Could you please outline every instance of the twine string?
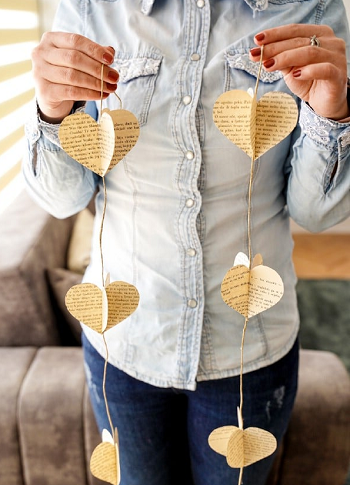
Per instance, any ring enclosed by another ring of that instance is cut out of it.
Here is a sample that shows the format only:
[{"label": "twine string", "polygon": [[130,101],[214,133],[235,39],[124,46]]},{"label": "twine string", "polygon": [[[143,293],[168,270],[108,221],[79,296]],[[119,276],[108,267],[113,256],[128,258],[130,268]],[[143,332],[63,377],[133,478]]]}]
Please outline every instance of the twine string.
[{"label": "twine string", "polygon": [[104,262],[102,246],[103,238],[103,230],[105,217],[106,213],[107,197],[107,192],[105,178],[104,176],[102,177],[104,196],[104,202],[100,228],[99,238],[100,254],[101,264],[102,284],[103,288],[105,286],[104,271]]},{"label": "twine string", "polygon": [[119,109],[122,109],[122,100],[121,99],[115,91],[114,93],[115,95],[119,101],[120,104]]},{"label": "twine string", "polygon": [[106,411],[106,412],[111,430],[113,441],[115,441],[115,432],[111,417],[107,398],[106,391],[106,383],[107,369],[109,353],[107,344],[105,336],[105,332],[102,334],[105,347],[106,354],[104,366],[103,381],[103,394]]},{"label": "twine string", "polygon": [[[255,150],[255,142],[254,144],[253,154],[251,158],[248,193],[247,229],[248,247],[249,271],[251,271],[252,267],[252,238],[251,234],[252,232],[251,223],[252,201],[252,194],[254,170]],[[244,400],[243,395],[243,377],[244,355],[244,345],[248,321],[250,317],[246,316],[242,333],[241,343],[240,366],[240,403],[239,410],[241,423],[243,429],[243,404]],[[263,46],[261,46],[261,51],[259,67],[255,88],[254,95],[255,99],[257,95],[258,86],[261,74],[262,67],[263,53]],[[242,485],[244,467],[240,468],[238,485]]]},{"label": "twine string", "polygon": [[101,64],[101,84],[100,91],[101,89],[100,96],[100,118],[102,114],[103,96],[103,82],[104,70],[104,66],[105,65]]},{"label": "twine string", "polygon": [[[105,336],[105,331],[103,331],[102,334],[106,354],[105,359],[103,375],[103,381],[102,385],[104,401],[106,410],[106,412],[110,427],[112,436],[114,442],[115,438],[115,432],[111,417],[107,398],[106,389],[106,385],[107,369],[109,354],[108,347]],[[104,201],[99,234],[99,243],[100,253],[101,265],[102,287],[105,287],[104,268],[104,262],[102,246],[103,238],[103,234],[104,222],[106,213],[107,199],[107,191],[105,179],[105,176],[102,176],[104,199]],[[100,117],[102,113],[103,91],[103,80],[104,66],[102,63],[101,68],[101,86],[100,109]]]}]

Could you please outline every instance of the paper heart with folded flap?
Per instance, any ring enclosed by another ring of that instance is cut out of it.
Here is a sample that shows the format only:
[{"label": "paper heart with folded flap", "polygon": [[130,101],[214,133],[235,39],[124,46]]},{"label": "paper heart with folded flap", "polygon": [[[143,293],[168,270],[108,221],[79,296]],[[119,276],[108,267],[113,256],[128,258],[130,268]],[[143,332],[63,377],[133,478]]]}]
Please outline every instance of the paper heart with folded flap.
[{"label": "paper heart with folded flap", "polygon": [[288,94],[280,92],[270,92],[266,94],[258,101],[255,96],[252,97],[248,92],[241,90],[234,90],[223,93],[214,104],[213,113],[214,122],[218,128],[228,139],[239,147],[251,158],[255,160],[281,141],[290,134],[296,125],[298,118],[298,108],[294,99]]},{"label": "paper heart with folded flap", "polygon": [[235,468],[242,468],[261,460],[271,455],[277,449],[277,442],[275,437],[269,432],[260,428],[252,427],[244,429],[234,426],[225,426],[215,429],[209,436],[208,441],[211,448],[218,453],[226,457],[230,467]]},{"label": "paper heart with folded flap", "polygon": [[119,446],[117,430],[115,430],[115,441],[108,431],[104,428],[102,435],[102,441],[93,451],[90,461],[90,468],[92,475],[99,479],[115,485],[119,485],[121,477],[120,471],[119,450]]},{"label": "paper heart with folded flap", "polygon": [[127,318],[136,310],[139,302],[139,293],[135,286],[122,281],[116,281],[107,285],[102,289],[91,283],[84,283],[76,285],[69,289],[65,297],[65,301],[68,311],[76,318],[100,334],[113,327]]},{"label": "paper heart with folded flap", "polygon": [[251,270],[245,265],[248,260],[243,253],[239,253],[239,257],[238,261],[242,261],[245,264],[239,264],[231,268],[226,274],[222,282],[221,289],[221,294],[225,303],[245,317],[249,318],[270,308],[276,304],[282,298],[284,291],[283,281],[276,271],[262,264],[262,260],[261,255],[257,255],[254,259],[256,265]]},{"label": "paper heart with folded flap", "polygon": [[140,130],[137,118],[129,111],[123,109],[113,110],[103,109],[99,124],[89,115],[85,113],[76,113],[68,116],[63,120],[59,129],[59,137],[61,145],[68,155],[78,162],[98,175],[103,176],[115,167],[135,145],[138,139]]}]

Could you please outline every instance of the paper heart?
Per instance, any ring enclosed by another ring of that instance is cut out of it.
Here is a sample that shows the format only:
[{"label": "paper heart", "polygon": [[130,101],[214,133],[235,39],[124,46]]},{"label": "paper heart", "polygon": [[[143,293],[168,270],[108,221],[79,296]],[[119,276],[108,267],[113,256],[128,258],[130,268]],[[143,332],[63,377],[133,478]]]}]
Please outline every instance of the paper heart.
[{"label": "paper heart", "polygon": [[112,118],[114,126],[115,140],[114,152],[109,169],[110,170],[121,160],[125,157],[125,156],[136,144],[139,136],[140,130],[139,122],[138,121],[134,114],[127,110],[122,109],[112,110],[104,109],[102,113],[106,113]]},{"label": "paper heart", "polygon": [[296,103],[292,97],[286,93],[276,92],[270,92],[266,94],[258,101],[247,92],[240,90],[233,90],[224,93],[218,98],[214,106],[213,113],[214,122],[220,131],[232,142],[240,148],[254,160],[262,155],[289,135],[296,125],[298,117],[298,109]]},{"label": "paper heart", "polygon": [[282,298],[284,291],[283,281],[276,271],[268,267],[261,264],[254,267],[250,270],[247,266],[240,264],[231,268],[226,274],[221,285],[221,294],[225,303],[245,317],[249,318],[270,308],[276,304]]},{"label": "paper heart", "polygon": [[216,429],[211,433],[208,439],[209,444],[212,449],[221,455],[226,456],[229,466],[233,468],[243,468],[271,455],[277,449],[277,442],[275,437],[267,431],[256,427],[251,427],[244,430],[235,426],[225,426]]},{"label": "paper heart", "polygon": [[72,158],[98,175],[103,176],[112,168],[111,163],[114,151],[115,144],[114,123],[112,117],[107,113],[102,113],[99,124],[92,117],[85,113],[76,113],[67,117],[62,121],[58,134],[62,148]]},{"label": "paper heart", "polygon": [[139,301],[139,294],[137,289],[131,284],[121,281],[116,281],[101,289],[96,285],[89,283],[84,283],[73,286],[66,294],[65,302],[68,310],[73,316],[89,327],[101,334],[121,322],[132,314],[137,308]]},{"label": "paper heart", "polygon": [[95,448],[92,454],[90,461],[90,468],[92,475],[101,480],[105,481],[114,485],[119,485],[120,481],[120,475],[119,454],[118,445],[107,442],[102,442]]}]

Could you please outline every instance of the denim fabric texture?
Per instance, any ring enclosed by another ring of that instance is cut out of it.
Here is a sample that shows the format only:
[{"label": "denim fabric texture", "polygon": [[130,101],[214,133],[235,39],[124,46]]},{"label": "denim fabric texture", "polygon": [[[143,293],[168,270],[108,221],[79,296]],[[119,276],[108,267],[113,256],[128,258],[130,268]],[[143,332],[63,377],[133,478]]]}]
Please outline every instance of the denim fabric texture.
[{"label": "denim fabric texture", "polygon": [[[106,392],[113,424],[118,428],[120,448],[121,472],[121,485],[218,485],[232,485],[238,482],[238,470],[229,467],[224,456],[216,454],[208,445],[208,436],[216,428],[228,425],[237,425],[237,407],[239,403],[239,377],[199,382],[196,391],[180,390],[172,388],[158,388],[129,376],[112,365],[107,366]],[[293,405],[297,387],[298,357],[299,348],[297,340],[289,353],[277,363],[244,375],[244,428],[255,426],[271,431],[279,442],[285,432]],[[100,430],[109,429],[102,389],[104,360],[83,335],[83,342],[87,379],[94,410]],[[274,458],[275,454],[245,468],[243,478],[244,485],[264,485]]]},{"label": "denim fabric texture", "polygon": [[[134,377],[155,386],[194,390],[199,382],[237,376],[240,370],[240,344],[244,318],[222,302],[220,284],[238,252],[248,252],[247,221],[250,161],[248,156],[224,137],[214,125],[212,112],[215,101],[226,90],[255,88],[257,65],[248,59],[249,48],[254,47],[254,35],[265,29],[291,23],[329,24],[337,35],[349,42],[345,10],[341,0],[228,0],[197,2],[193,0],[174,1],[168,0],[61,0],[53,29],[82,34],[105,46],[114,46],[116,53],[113,66],[122,74],[117,90],[124,107],[138,116],[141,126],[139,142],[106,177],[108,204],[104,228],[103,247],[105,270],[111,274],[111,281],[120,280],[134,284],[140,292],[140,304],[134,314],[107,333],[110,363]],[[250,319],[245,340],[245,373],[271,365],[286,355],[295,342],[299,325],[295,287],[296,279],[292,262],[293,241],[290,233],[289,216],[308,229],[318,231],[344,220],[350,213],[350,182],[349,143],[350,123],[340,123],[320,118],[305,104],[301,103],[301,121],[292,134],[256,161],[253,185],[252,214],[252,253],[262,253],[264,264],[278,272],[285,285],[284,296],[276,306]],[[28,188],[36,201],[57,217],[66,217],[84,208],[102,181],[64,153],[57,137],[57,128],[42,122],[35,109],[27,128],[28,152],[22,165]],[[91,258],[84,280],[101,286],[99,231],[103,202],[103,190],[96,197],[96,221]],[[289,92],[280,73],[263,73],[258,92],[258,98],[270,91]],[[86,336],[100,354],[104,355],[104,345],[100,335],[85,327]],[[119,101],[112,94],[103,105],[110,109],[119,109]],[[97,116],[99,101],[86,108]]]}]

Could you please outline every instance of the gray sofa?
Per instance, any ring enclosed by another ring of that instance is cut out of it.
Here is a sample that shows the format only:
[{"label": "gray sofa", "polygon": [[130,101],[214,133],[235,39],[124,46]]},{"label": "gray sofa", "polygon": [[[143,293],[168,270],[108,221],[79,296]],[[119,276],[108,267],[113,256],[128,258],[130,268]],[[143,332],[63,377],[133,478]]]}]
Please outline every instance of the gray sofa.
[{"label": "gray sofa", "polygon": [[[95,485],[103,483],[92,478],[89,469],[89,462],[92,451],[100,440],[92,412],[85,383],[81,348],[79,344],[79,331],[65,314],[61,297],[54,287],[52,272],[63,271],[68,277],[66,284],[75,284],[81,276],[65,271],[68,247],[76,218],[58,220],[48,215],[34,204],[24,192],[0,219],[0,485]],[[350,457],[350,382],[346,369],[335,355],[328,352],[301,350],[300,383],[296,403],[288,431],[276,457],[268,485],[344,485]]]}]

